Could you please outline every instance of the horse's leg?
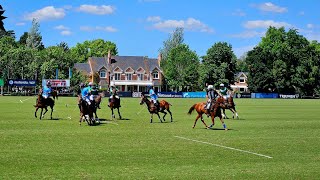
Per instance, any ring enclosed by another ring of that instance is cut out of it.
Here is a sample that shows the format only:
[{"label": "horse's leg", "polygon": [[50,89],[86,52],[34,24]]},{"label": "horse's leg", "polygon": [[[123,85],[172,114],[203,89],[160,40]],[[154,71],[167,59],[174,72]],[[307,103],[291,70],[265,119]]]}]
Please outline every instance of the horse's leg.
[{"label": "horse's leg", "polygon": [[41,108],[40,116],[40,120],[41,120],[43,115],[42,116],[43,108]]},{"label": "horse's leg", "polygon": [[233,109],[235,113],[237,119],[239,119],[239,117],[237,112],[234,106]]},{"label": "horse's leg", "polygon": [[117,108],[120,121],[122,118],[122,116],[121,116],[119,108]]},{"label": "horse's leg", "polygon": [[160,117],[159,112],[156,113],[161,123],[162,123],[162,121]]},{"label": "horse's leg", "polygon": [[150,123],[152,123],[153,119],[153,113],[150,113]]},{"label": "horse's leg", "polygon": [[43,114],[43,117],[45,115],[48,110],[46,106],[45,109],[46,110]]},{"label": "horse's leg", "polygon": [[225,119],[229,119],[226,114],[225,112],[225,108],[221,108],[222,117]]},{"label": "horse's leg", "polygon": [[163,119],[165,122],[165,117],[167,114],[164,110],[160,112],[164,113]]},{"label": "horse's leg", "polygon": [[202,122],[205,126],[208,130],[209,128],[205,122],[201,113],[200,116]]},{"label": "horse's leg", "polygon": [[50,116],[52,120],[53,107],[54,106],[50,106],[51,110],[51,115]]},{"label": "horse's leg", "polygon": [[36,107],[35,114],[35,118],[37,118],[37,112],[39,108],[40,107]]},{"label": "horse's leg", "polygon": [[173,122],[172,114],[170,110],[168,108],[167,110],[169,113],[171,117],[171,122]]},{"label": "horse's leg", "polygon": [[112,121],[114,117],[115,118],[114,112],[112,107],[111,109],[112,113],[111,117]]}]

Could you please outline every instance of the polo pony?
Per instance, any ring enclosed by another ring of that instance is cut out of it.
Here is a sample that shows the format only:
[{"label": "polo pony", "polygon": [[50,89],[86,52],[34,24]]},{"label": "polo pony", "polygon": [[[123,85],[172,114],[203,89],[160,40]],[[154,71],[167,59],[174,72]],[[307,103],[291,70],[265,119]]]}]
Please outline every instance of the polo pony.
[{"label": "polo pony", "polygon": [[[157,114],[158,117],[161,123],[162,123],[162,121],[160,117],[159,112],[164,113],[163,119],[165,122],[165,117],[167,114],[167,112],[170,114],[171,118],[171,122],[173,122],[172,114],[170,110],[170,106],[172,106],[171,104],[164,100],[161,100],[158,107],[151,101],[143,94],[141,96],[140,106],[141,105],[145,103],[147,106],[149,112],[151,116],[150,119],[150,123],[154,122],[153,121],[153,114]],[[164,111],[168,111],[166,112]]]},{"label": "polo pony", "polygon": [[197,103],[190,107],[189,111],[188,112],[189,116],[195,109],[198,114],[192,127],[193,128],[195,127],[198,120],[200,118],[202,122],[208,130],[214,126],[215,123],[214,120],[215,117],[219,117],[220,120],[225,130],[228,130],[225,124],[221,114],[221,107],[224,101],[223,97],[219,96],[212,106],[211,105],[210,113],[209,115],[211,116],[212,124],[209,126],[204,122],[203,117],[202,115],[207,113],[205,112],[207,111],[205,107],[206,106],[206,102],[201,102]]}]

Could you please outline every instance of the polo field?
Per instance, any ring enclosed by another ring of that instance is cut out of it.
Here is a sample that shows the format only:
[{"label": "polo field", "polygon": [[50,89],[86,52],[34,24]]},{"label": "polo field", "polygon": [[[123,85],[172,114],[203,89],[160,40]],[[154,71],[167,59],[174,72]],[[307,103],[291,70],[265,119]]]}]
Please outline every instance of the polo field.
[{"label": "polo field", "polygon": [[[194,104],[200,102],[205,102],[205,99],[195,98],[164,98],[171,104],[170,109],[174,121],[170,123],[170,115],[166,116],[166,121],[160,123],[157,116],[153,116],[153,123],[150,123],[150,115],[145,104],[140,105],[140,98],[121,98],[121,113],[122,119],[118,119],[118,114],[114,113],[116,118],[111,118],[111,111],[108,106],[108,98],[103,98],[100,107],[97,112],[101,122],[91,127],[85,123],[79,124],[79,110],[76,97],[59,97],[55,104],[51,120],[50,113],[45,114],[42,120],[34,117],[36,96],[1,96],[0,101],[0,179],[318,179],[320,175],[320,120],[319,115],[320,101],[313,99],[234,99],[240,119],[225,119],[224,122],[229,130],[225,131],[219,119],[215,117],[215,125],[210,129],[206,129],[200,120],[193,129],[192,127],[197,115],[194,111],[191,115],[187,114],[190,107]],[[205,122],[210,125],[211,119],[204,115]],[[232,117],[231,111],[226,110],[228,117]]]}]

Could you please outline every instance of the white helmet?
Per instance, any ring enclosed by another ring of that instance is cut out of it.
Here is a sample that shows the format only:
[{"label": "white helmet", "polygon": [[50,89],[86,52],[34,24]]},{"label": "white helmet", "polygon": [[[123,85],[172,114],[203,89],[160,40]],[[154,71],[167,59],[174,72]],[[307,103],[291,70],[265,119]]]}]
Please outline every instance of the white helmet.
[{"label": "white helmet", "polygon": [[93,86],[93,82],[89,82],[88,86],[89,84],[89,86]]},{"label": "white helmet", "polygon": [[208,85],[208,90],[212,90],[214,88],[213,85]]},{"label": "white helmet", "polygon": [[220,87],[224,87],[224,84],[222,83],[221,82]]}]

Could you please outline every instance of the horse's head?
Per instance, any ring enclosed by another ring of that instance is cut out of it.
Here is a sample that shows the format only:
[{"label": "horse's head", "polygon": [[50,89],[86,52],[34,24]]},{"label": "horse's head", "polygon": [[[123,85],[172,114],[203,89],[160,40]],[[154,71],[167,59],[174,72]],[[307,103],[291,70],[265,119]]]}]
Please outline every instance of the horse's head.
[{"label": "horse's head", "polygon": [[221,96],[219,96],[216,101],[217,104],[223,104],[224,102],[224,98]]},{"label": "horse's head", "polygon": [[141,105],[147,102],[147,97],[143,94],[141,94],[141,96],[140,105]]}]

